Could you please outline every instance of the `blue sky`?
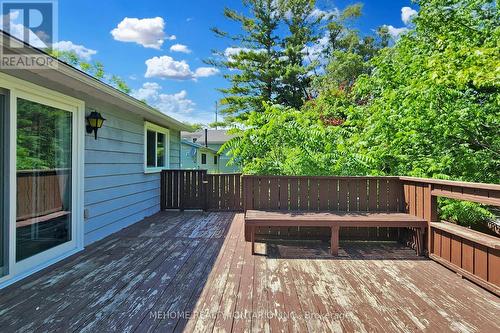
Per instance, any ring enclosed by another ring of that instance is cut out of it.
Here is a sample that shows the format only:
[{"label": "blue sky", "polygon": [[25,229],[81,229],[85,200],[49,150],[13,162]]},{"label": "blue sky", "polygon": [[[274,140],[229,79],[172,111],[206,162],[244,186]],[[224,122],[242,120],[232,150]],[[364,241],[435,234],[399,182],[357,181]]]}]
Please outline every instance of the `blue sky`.
[{"label": "blue sky", "polygon": [[[208,28],[215,26],[233,32],[237,31],[237,26],[225,20],[222,13],[225,6],[235,9],[244,10],[239,0],[209,1],[167,1],[153,0],[143,1],[123,0],[117,1],[59,0],[59,37],[62,47],[73,48],[77,45],[84,46],[77,49],[92,60],[97,60],[103,62],[107,72],[121,76],[133,90],[136,97],[143,98],[178,119],[192,123],[208,123],[214,120],[215,101],[221,97],[217,89],[226,86],[227,82],[215,71],[202,62],[210,56],[213,49],[224,50],[231,45],[230,41],[216,38]],[[380,25],[389,25],[395,28],[402,28],[406,25],[402,20],[402,7],[417,8],[410,1],[395,0],[391,1],[364,1],[363,17],[357,22],[357,28],[364,33],[370,33]],[[337,8],[341,9],[355,2],[322,0],[316,5],[321,9],[327,11]],[[147,60],[151,66],[148,71]]]}]

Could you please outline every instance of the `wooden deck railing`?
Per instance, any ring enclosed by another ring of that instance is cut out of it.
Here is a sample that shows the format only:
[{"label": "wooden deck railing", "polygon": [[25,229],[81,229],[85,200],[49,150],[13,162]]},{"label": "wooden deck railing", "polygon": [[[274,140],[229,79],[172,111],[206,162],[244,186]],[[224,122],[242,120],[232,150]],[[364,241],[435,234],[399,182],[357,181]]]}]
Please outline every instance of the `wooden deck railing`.
[{"label": "wooden deck railing", "polygon": [[491,236],[449,223],[439,221],[437,207],[437,197],[444,197],[458,200],[469,201],[487,205],[500,206],[500,185],[464,182],[408,177],[399,177],[404,185],[405,197],[410,214],[423,217],[428,221],[427,246],[429,257],[495,293],[500,296],[500,238]]},{"label": "wooden deck railing", "polygon": [[330,211],[401,212],[405,211],[403,189],[399,177],[334,177],[282,176],[244,176],[245,205],[254,209],[263,209],[291,211],[295,210],[308,211]]},{"label": "wooden deck railing", "polygon": [[[500,185],[473,183],[409,177],[335,177],[283,176],[252,176],[236,174],[211,175],[202,170],[170,170],[162,172],[162,209],[198,209],[221,211],[241,211],[245,207],[256,209],[283,210],[386,212],[404,212],[423,218],[428,222],[425,246],[430,257],[467,278],[500,295],[500,238],[485,235],[466,228],[439,221],[438,215],[437,198],[442,197],[473,202],[500,207]],[[402,239],[414,235],[395,228],[344,228],[341,232],[341,239],[386,240],[402,240],[410,244],[415,244],[415,239]],[[266,234],[274,233],[279,236],[317,236],[322,233],[328,237],[330,233],[312,228],[302,228],[300,232],[291,227],[286,230],[266,228]]]},{"label": "wooden deck railing", "polygon": [[241,211],[243,207],[243,203],[240,173],[224,174],[208,174],[206,170],[163,170],[161,174],[161,209],[179,209],[183,210],[198,209],[217,211]]},{"label": "wooden deck railing", "polygon": [[229,174],[207,174],[207,210],[216,211],[241,211],[243,208],[243,197],[242,190],[241,173],[231,173]]}]

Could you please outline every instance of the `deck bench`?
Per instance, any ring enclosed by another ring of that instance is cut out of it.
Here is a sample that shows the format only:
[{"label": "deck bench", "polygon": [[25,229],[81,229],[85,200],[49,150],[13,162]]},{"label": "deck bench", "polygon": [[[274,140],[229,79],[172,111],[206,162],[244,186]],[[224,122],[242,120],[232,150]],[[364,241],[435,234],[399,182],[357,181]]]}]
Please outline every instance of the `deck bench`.
[{"label": "deck bench", "polygon": [[417,243],[417,253],[421,254],[421,246],[423,238],[423,234],[427,226],[426,220],[404,213],[354,212],[341,212],[279,211],[247,210],[245,214],[245,225],[249,227],[252,246],[252,254],[256,253],[254,250],[256,227],[329,227],[331,230],[331,255],[338,255],[339,241],[339,231],[340,227],[404,227],[415,228]]},{"label": "deck bench", "polygon": [[417,207],[413,198],[421,198],[424,190],[418,191],[410,191],[398,177],[357,177],[335,176],[256,176],[244,175],[243,180],[245,223],[245,239],[252,242],[253,254],[256,234],[263,227],[328,227],[331,231],[331,253],[337,256],[339,244],[339,230],[343,227],[372,227],[411,228],[415,230],[415,246],[418,254],[422,254],[424,249],[423,242],[423,235],[428,226],[428,220],[421,214],[416,214],[416,209],[423,206],[423,202]]}]

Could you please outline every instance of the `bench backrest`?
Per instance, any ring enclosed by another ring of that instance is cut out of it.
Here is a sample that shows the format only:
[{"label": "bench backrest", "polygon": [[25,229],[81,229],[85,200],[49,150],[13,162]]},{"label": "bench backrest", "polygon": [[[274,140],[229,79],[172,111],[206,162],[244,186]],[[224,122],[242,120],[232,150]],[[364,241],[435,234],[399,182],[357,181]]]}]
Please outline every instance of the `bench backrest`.
[{"label": "bench backrest", "polygon": [[243,180],[244,204],[245,210],[309,211],[335,211],[386,212],[406,212],[403,184],[398,177],[351,177],[329,176],[252,176],[244,175]]}]

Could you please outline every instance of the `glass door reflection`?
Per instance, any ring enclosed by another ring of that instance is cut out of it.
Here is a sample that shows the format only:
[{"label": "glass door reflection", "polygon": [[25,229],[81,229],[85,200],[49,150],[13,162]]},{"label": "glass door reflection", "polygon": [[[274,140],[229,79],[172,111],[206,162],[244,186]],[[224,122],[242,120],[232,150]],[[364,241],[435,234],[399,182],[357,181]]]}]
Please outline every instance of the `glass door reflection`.
[{"label": "glass door reflection", "polygon": [[28,100],[17,98],[17,143],[16,158],[17,171],[16,234],[16,261],[20,261],[67,242],[71,240],[72,184],[72,113]]}]

